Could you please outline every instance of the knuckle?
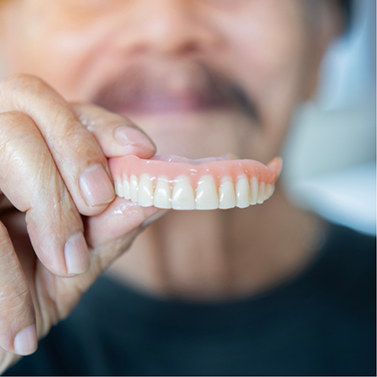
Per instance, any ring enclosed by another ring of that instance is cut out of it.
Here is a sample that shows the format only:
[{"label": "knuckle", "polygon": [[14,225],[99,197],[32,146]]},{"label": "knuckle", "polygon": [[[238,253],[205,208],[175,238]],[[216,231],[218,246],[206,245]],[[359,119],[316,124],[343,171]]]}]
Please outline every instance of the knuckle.
[{"label": "knuckle", "polygon": [[17,111],[9,111],[11,112],[0,113],[0,160],[3,168],[8,166],[10,158],[15,155],[16,150],[18,151],[23,150],[26,146],[30,147],[32,138],[34,140],[36,135],[33,121],[27,114]]},{"label": "knuckle", "polygon": [[98,160],[99,158],[102,162],[102,154],[101,150],[96,141],[95,137],[88,131],[83,127],[78,129],[77,127],[67,127],[62,131],[61,136],[58,142],[60,147],[56,149],[61,151],[61,155],[60,157],[66,160],[71,157],[74,161],[71,162],[77,164],[79,160],[80,163],[87,164],[93,159]]},{"label": "knuckle", "polygon": [[6,310],[18,311],[22,310],[25,306],[27,302],[31,299],[29,288],[25,280],[24,279],[20,280],[13,278],[8,282],[12,287],[11,291],[0,302],[3,301],[1,306]]},{"label": "knuckle", "polygon": [[14,110],[16,111],[12,111],[0,113],[0,132],[8,128],[13,128],[18,125],[22,124],[29,123],[31,122],[31,118],[25,113],[18,111]]},{"label": "knuckle", "polygon": [[2,314],[9,312],[20,311],[31,299],[30,291],[26,280],[20,268],[13,268],[11,271],[11,277],[5,281],[0,285],[0,305]]},{"label": "knuckle", "polygon": [[76,152],[81,160],[83,155],[84,156],[101,160],[102,154],[101,150],[98,145],[93,135],[89,133],[81,140],[78,140],[77,144],[77,148]]}]

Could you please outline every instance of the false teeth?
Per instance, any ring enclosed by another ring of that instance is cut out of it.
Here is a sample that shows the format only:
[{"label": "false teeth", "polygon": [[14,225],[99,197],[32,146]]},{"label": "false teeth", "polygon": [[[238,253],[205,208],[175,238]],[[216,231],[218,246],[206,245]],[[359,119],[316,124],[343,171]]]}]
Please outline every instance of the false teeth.
[{"label": "false teeth", "polygon": [[167,178],[165,177],[160,177],[157,181],[157,182],[154,194],[153,205],[158,208],[166,209],[170,209],[172,207],[171,200],[171,189]]},{"label": "false teeth", "polygon": [[266,193],[265,200],[269,199],[273,194],[274,193],[275,185],[273,184],[268,184],[266,187]]},{"label": "false teeth", "polygon": [[250,188],[249,184],[248,179],[245,174],[244,176],[239,176],[237,181],[236,188],[236,192],[237,202],[236,206],[240,208],[245,208],[249,206],[250,204]]},{"label": "false teeth", "polygon": [[262,181],[259,185],[258,193],[258,197],[257,202],[258,204],[262,204],[264,202],[265,198],[265,183],[263,182]]},{"label": "false teeth", "polygon": [[149,206],[153,205],[159,208],[190,209],[212,209],[219,208],[224,209],[236,207],[243,208],[263,202],[269,198],[274,193],[274,185],[280,174],[282,166],[282,160],[277,157],[266,165],[254,160],[230,158],[228,157],[191,160],[176,156],[156,156],[150,159],[143,159],[133,155],[110,158],[109,165],[112,176],[116,178],[114,183],[116,194],[142,206]]},{"label": "false teeth", "polygon": [[221,209],[225,209],[234,208],[236,205],[236,196],[233,183],[230,177],[225,177],[222,181],[221,185],[219,189],[219,208]]},{"label": "false teeth", "polygon": [[208,174],[199,179],[196,190],[194,190],[188,177],[183,175],[180,176],[171,183],[166,176],[162,176],[156,179],[147,174],[142,174],[139,179],[132,174],[129,181],[125,175],[122,180],[117,178],[114,183],[116,195],[124,198],[138,204],[143,207],[153,206],[164,209],[190,210],[195,209],[199,210],[222,209],[227,209],[236,207],[245,208],[250,205],[261,204],[272,196],[275,187],[274,183],[265,184],[265,182],[258,182],[258,178],[252,177],[249,181],[246,175],[240,175],[235,185],[230,177],[223,177],[218,190],[214,178]]},{"label": "false teeth", "polygon": [[115,194],[120,197],[124,197],[123,189],[123,185],[120,179],[119,178],[115,180]]},{"label": "false teeth", "polygon": [[188,178],[185,176],[179,176],[176,180],[173,191],[172,196],[172,208],[182,210],[190,210],[195,209],[195,204],[194,191],[190,183]]},{"label": "false teeth", "polygon": [[136,203],[138,200],[138,187],[139,189],[138,179],[135,175],[131,175],[130,180],[130,197],[132,202]]},{"label": "false teeth", "polygon": [[131,198],[130,187],[130,183],[126,176],[124,176],[123,179],[123,196],[126,200],[130,200]]},{"label": "false teeth", "polygon": [[257,178],[256,177],[252,177],[250,181],[251,192],[250,205],[254,205],[257,204],[258,196],[258,189],[259,183]]},{"label": "false teeth", "polygon": [[140,178],[138,192],[138,204],[143,207],[146,207],[153,206],[154,197],[153,192],[153,186],[152,181],[149,175],[145,174],[143,174]]},{"label": "false teeth", "polygon": [[268,183],[265,187],[265,191],[264,200],[266,200],[270,197],[271,185],[269,184]]},{"label": "false teeth", "polygon": [[219,205],[218,195],[216,185],[214,180],[212,176],[207,175],[200,178],[196,192],[196,200],[195,198],[196,205],[196,209],[204,210],[217,209]]}]

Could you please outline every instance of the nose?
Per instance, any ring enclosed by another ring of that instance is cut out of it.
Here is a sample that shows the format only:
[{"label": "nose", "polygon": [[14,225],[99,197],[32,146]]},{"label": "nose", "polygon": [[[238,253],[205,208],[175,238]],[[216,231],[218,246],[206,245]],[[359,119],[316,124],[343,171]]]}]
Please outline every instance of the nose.
[{"label": "nose", "polygon": [[214,30],[207,24],[205,19],[197,6],[197,0],[134,0],[127,10],[126,19],[123,18],[122,29],[124,30],[118,35],[117,44],[119,48],[126,49],[130,52],[143,52],[148,51],[163,54],[182,54],[190,52],[195,52],[214,47],[218,42],[218,36]]}]

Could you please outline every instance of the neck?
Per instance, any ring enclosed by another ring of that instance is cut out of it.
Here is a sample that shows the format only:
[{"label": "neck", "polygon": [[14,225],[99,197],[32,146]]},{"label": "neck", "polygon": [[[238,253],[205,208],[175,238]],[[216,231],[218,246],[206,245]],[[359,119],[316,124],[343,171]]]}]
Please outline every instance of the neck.
[{"label": "neck", "polygon": [[136,240],[129,251],[113,264],[109,272],[120,281],[130,284],[160,296],[196,300],[222,300],[240,297],[258,293],[273,287],[299,272],[310,262],[321,225],[319,220],[312,214],[303,212],[292,206],[285,198],[278,187],[273,197],[263,204],[243,209],[207,211],[171,211],[150,226]]}]

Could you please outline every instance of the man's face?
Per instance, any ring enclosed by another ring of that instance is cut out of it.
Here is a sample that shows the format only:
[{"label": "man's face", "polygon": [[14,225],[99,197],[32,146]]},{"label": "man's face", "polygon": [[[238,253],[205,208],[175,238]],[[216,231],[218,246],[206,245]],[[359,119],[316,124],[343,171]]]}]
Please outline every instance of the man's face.
[{"label": "man's face", "polygon": [[12,0],[4,4],[1,14],[0,54],[8,74],[22,72],[39,76],[70,101],[93,102],[128,117],[145,130],[156,144],[158,154],[176,154],[190,158],[215,157],[230,151],[242,158],[251,158],[266,162],[278,154],[294,108],[308,93],[317,69],[319,46],[316,28],[308,19],[304,2],[299,0],[48,0]]}]

